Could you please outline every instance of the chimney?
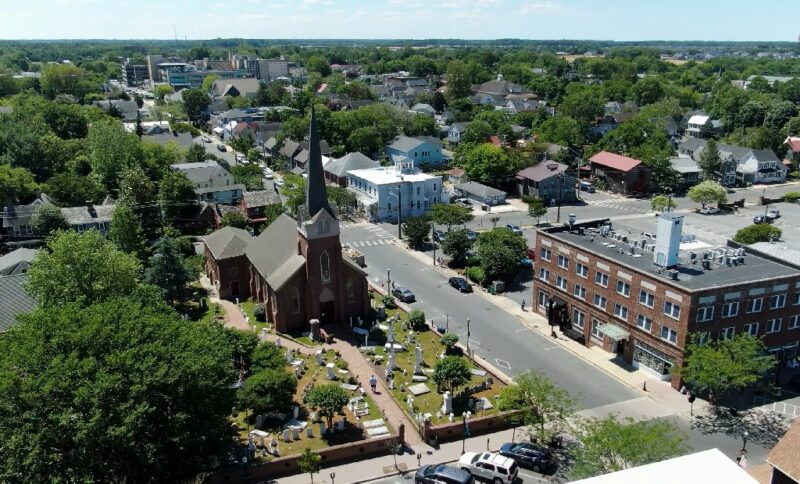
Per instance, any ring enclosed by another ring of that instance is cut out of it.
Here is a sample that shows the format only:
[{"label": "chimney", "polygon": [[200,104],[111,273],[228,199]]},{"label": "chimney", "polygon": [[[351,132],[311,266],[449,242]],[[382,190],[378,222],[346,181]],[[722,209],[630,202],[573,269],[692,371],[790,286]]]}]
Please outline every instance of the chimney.
[{"label": "chimney", "polygon": [[86,201],[85,203],[86,203],[87,210],[93,219],[97,217],[97,213],[95,209],[94,205],[92,201]]},{"label": "chimney", "polygon": [[673,268],[678,265],[678,261],[683,221],[683,215],[661,214],[658,220],[654,254],[654,261],[655,265],[665,268]]}]

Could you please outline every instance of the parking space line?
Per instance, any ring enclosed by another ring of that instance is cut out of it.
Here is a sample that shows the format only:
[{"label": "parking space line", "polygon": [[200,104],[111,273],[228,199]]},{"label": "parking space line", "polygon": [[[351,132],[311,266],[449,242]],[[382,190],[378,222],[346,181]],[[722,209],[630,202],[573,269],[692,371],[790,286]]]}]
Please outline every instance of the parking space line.
[{"label": "parking space line", "polygon": [[504,369],[511,370],[511,366],[509,362],[503,359],[499,358],[495,358],[495,363],[496,361],[497,365]]}]

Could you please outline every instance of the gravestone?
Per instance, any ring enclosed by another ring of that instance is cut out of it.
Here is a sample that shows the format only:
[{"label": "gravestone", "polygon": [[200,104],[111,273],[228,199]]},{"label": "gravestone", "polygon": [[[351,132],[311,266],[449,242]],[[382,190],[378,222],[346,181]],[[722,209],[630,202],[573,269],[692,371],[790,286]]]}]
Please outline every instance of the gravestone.
[{"label": "gravestone", "polygon": [[300,379],[302,376],[302,371],[300,367],[298,366],[296,367],[295,368],[295,375],[297,379]]},{"label": "gravestone", "polygon": [[264,418],[263,415],[258,415],[256,419],[255,426],[256,428],[260,428],[262,426]]},{"label": "gravestone", "polygon": [[319,350],[315,352],[315,358],[318,365],[322,366],[326,363],[325,362],[324,354],[322,350]]},{"label": "gravestone", "polygon": [[395,382],[393,378],[389,380],[389,386],[390,390],[394,390],[395,388]]},{"label": "gravestone", "polygon": [[279,338],[277,338],[275,342],[275,344],[277,348],[281,348],[282,347],[281,343],[281,339]]},{"label": "gravestone", "polygon": [[309,325],[310,323],[310,337],[312,341],[321,341],[320,334],[320,321],[317,319],[311,319]]},{"label": "gravestone", "polygon": [[390,322],[387,333],[387,341],[390,343],[394,343],[395,340],[394,336],[394,325]]},{"label": "gravestone", "polygon": [[431,391],[429,387],[424,383],[419,383],[409,387],[408,390],[415,396],[423,395]]},{"label": "gravestone", "polygon": [[293,408],[293,417],[296,421],[298,419],[299,415],[299,406],[296,406],[296,404]]},{"label": "gravestone", "polygon": [[453,412],[452,399],[453,401],[452,395],[450,391],[446,391],[443,396],[443,404],[441,408],[442,412],[446,414],[450,414]]},{"label": "gravestone", "polygon": [[323,421],[319,422],[319,432],[320,436],[324,436],[327,430],[325,422],[321,422]]},{"label": "gravestone", "polygon": [[338,421],[337,422],[337,430],[340,431],[344,431],[346,422],[345,419],[343,419]]},{"label": "gravestone", "polygon": [[291,430],[287,428],[283,430],[282,434],[282,438],[284,442],[291,442],[292,440]]},{"label": "gravestone", "polygon": [[416,365],[421,366],[423,362],[423,352],[421,347],[416,345],[415,350]]},{"label": "gravestone", "polygon": [[313,427],[309,425],[306,429],[306,433],[308,438],[314,438]]},{"label": "gravestone", "polygon": [[335,365],[332,363],[328,363],[326,366],[327,375],[327,379],[331,380],[335,380],[337,379],[337,375],[335,369]]},{"label": "gravestone", "polygon": [[410,411],[413,411],[414,398],[410,395],[408,395],[406,401],[408,407]]},{"label": "gravestone", "polygon": [[454,422],[454,415],[453,413],[449,413],[448,419],[450,423]]},{"label": "gravestone", "polygon": [[298,428],[293,428],[292,431],[292,436],[293,440],[300,440],[300,429]]},{"label": "gravestone", "polygon": [[287,349],[287,350],[285,353],[285,357],[287,362],[292,363],[290,362],[294,361],[294,351],[291,349]]},{"label": "gravestone", "polygon": [[390,351],[389,358],[387,364],[387,370],[393,370],[397,368],[394,351]]}]

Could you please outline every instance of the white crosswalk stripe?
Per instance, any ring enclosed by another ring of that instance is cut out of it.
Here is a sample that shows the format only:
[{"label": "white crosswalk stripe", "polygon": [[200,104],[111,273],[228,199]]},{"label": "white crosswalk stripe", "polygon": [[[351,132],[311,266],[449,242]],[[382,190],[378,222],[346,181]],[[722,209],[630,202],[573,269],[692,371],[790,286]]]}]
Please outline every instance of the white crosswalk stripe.
[{"label": "white crosswalk stripe", "polygon": [[389,239],[369,239],[371,240],[351,241],[345,242],[345,245],[355,248],[363,247],[376,246],[388,245],[393,242]]}]

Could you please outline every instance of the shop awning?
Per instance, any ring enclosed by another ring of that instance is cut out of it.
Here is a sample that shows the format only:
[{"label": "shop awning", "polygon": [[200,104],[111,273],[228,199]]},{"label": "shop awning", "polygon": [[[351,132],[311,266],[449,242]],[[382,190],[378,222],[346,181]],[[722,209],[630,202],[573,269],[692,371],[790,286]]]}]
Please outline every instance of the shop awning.
[{"label": "shop awning", "polygon": [[627,339],[630,335],[630,333],[622,328],[614,324],[610,323],[602,324],[598,329],[604,334],[614,341],[618,341]]}]

